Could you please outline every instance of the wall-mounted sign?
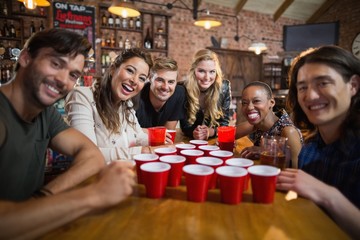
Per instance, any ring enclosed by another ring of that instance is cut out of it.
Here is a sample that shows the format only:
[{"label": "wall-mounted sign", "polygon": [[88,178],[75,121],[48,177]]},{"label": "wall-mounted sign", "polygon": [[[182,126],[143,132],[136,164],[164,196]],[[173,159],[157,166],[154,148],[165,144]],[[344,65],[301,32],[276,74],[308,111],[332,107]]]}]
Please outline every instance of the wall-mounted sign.
[{"label": "wall-mounted sign", "polygon": [[[92,43],[93,48],[95,49],[95,7],[87,6],[80,5],[76,4],[62,2],[58,2],[54,1],[53,4],[53,24],[54,28],[65,28],[77,32],[82,35],[87,37],[90,43]],[[95,72],[95,63],[91,63],[87,66],[90,72]],[[93,57],[95,58],[95,54]]]}]

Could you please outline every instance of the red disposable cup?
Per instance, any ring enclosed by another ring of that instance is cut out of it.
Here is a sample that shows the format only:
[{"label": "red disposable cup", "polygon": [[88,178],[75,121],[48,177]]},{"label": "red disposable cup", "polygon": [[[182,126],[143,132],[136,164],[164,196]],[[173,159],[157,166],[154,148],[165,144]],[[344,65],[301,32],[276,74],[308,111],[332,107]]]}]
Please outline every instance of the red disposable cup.
[{"label": "red disposable cup", "polygon": [[169,174],[168,182],[168,186],[175,187],[179,186],[180,184],[183,171],[184,170],[182,170],[185,163],[186,158],[184,156],[176,155],[166,155],[168,156],[163,156],[158,159],[162,162],[163,162],[167,163],[171,165],[171,168]]},{"label": "red disposable cup", "polygon": [[211,177],[214,172],[213,168],[206,166],[198,164],[191,164],[183,167],[183,170],[185,174],[185,179],[187,191],[187,198],[189,201],[198,202],[203,202],[206,200],[207,196],[208,188]]},{"label": "red disposable cup", "polygon": [[177,151],[175,148],[171,147],[164,147],[162,148],[158,148],[154,149],[155,155],[156,153],[159,157],[167,155],[175,155]]},{"label": "red disposable cup", "polygon": [[146,190],[146,196],[149,198],[162,198],[165,194],[166,184],[167,186],[169,172],[171,167],[169,164],[161,162],[149,162],[151,163],[146,163],[141,165],[142,175],[144,182],[144,183]]},{"label": "red disposable cup", "polygon": [[221,150],[224,150],[233,152],[234,145],[235,141],[235,137],[236,127],[232,126],[221,126],[217,128],[218,134],[218,144]]},{"label": "red disposable cup", "polygon": [[186,158],[186,163],[185,161],[186,166],[188,164],[196,164],[196,160],[199,156],[200,157],[204,155],[204,152],[200,150],[196,150],[190,149],[192,150],[183,150],[180,152],[182,156],[185,156]]},{"label": "red disposable cup", "polygon": [[222,166],[215,169],[218,176],[220,189],[221,199],[222,202],[228,204],[239,204],[242,200],[242,196],[244,184],[246,177],[248,173],[246,169],[240,167],[228,166]]},{"label": "red disposable cup", "polygon": [[161,126],[157,126],[159,127],[152,127],[148,128],[148,137],[149,145],[152,146],[157,146],[165,144],[166,134],[166,128]]},{"label": "red disposable cup", "polygon": [[134,155],[134,159],[136,164],[136,168],[138,183],[141,184],[143,183],[142,176],[142,172],[140,168],[141,165],[145,163],[154,162],[158,161],[159,157],[158,155],[154,154],[147,154],[143,153],[145,154],[140,154]]},{"label": "red disposable cup", "polygon": [[[231,158],[225,161],[225,165],[231,166],[242,167],[246,169],[249,167],[254,165],[254,161],[250,160],[251,159],[241,158]],[[246,179],[244,185],[244,190],[247,190],[249,185],[250,176],[249,173],[246,177]]]},{"label": "red disposable cup", "polygon": [[272,166],[262,165],[255,165],[257,166],[252,166],[247,169],[250,175],[253,195],[253,202],[258,203],[263,203],[267,204],[269,203],[273,203],[274,199],[275,192],[276,186],[276,179],[280,172],[280,169]]},{"label": "red disposable cup", "polygon": [[84,86],[92,86],[93,78],[93,76],[89,75],[84,75],[83,80],[84,78]]},{"label": "red disposable cup", "polygon": [[211,151],[221,150],[220,149],[218,146],[214,145],[201,145],[203,146],[199,146],[199,150],[205,151],[204,152],[204,156],[210,156],[209,153]]},{"label": "red disposable cup", "polygon": [[209,189],[213,189],[216,188],[217,184],[217,175],[215,171],[215,170],[222,165],[223,165],[223,160],[219,158],[213,157],[209,157],[204,156],[206,157],[200,157],[196,159],[196,161],[199,165],[200,164],[212,167],[214,170],[214,172],[211,178],[209,185]]},{"label": "red disposable cup", "polygon": [[173,143],[175,143],[176,135],[176,130],[167,129],[166,132],[170,134],[171,135],[171,139]]},{"label": "red disposable cup", "polygon": [[190,140],[189,143],[195,145],[198,150],[199,148],[199,147],[204,145],[208,145],[208,141],[202,140],[198,140],[192,139],[194,140]]},{"label": "red disposable cup", "polygon": [[177,150],[177,154],[180,155],[181,155],[181,151],[184,150],[188,150],[197,148],[196,147],[196,146],[192,144],[176,144],[175,146]]},{"label": "red disposable cup", "polygon": [[224,165],[227,159],[232,158],[234,154],[232,153],[234,152],[223,150],[216,150],[218,151],[213,151],[209,152],[209,155],[215,157],[222,159],[224,161]]}]

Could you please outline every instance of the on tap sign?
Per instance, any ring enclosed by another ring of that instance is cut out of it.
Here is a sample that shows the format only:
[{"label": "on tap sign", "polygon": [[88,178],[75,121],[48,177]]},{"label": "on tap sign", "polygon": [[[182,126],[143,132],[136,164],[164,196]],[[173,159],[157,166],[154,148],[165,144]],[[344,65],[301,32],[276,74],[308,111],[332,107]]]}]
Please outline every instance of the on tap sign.
[{"label": "on tap sign", "polygon": [[[54,1],[53,4],[53,24],[54,28],[65,28],[76,32],[88,38],[89,42],[92,43],[93,49],[95,49],[95,7],[74,4],[62,2],[58,2]],[[91,72],[95,71],[95,66],[90,66],[90,70]],[[93,57],[95,58],[95,54]]]}]

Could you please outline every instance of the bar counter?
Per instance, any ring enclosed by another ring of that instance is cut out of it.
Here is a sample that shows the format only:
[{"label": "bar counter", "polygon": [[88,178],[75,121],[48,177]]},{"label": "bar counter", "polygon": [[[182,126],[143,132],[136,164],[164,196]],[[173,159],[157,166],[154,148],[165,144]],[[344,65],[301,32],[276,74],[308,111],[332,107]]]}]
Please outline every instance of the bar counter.
[{"label": "bar counter", "polygon": [[[180,187],[166,187],[166,197],[159,199],[146,198],[144,185],[135,185],[133,195],[115,207],[80,218],[75,221],[48,233],[40,239],[88,239],[128,239],[135,240],[152,239],[156,240],[163,239],[179,240],[190,239],[203,240],[219,239],[224,240],[237,239],[350,239],[317,205],[307,199],[299,198],[289,201],[285,200],[286,193],[276,192],[274,204],[257,204],[252,202],[251,186],[244,192],[242,202],[237,205],[229,205],[221,203],[219,189],[209,190],[207,201],[203,203],[190,202],[186,200],[186,186],[183,178]],[[250,140],[242,139],[238,143],[240,148]]]}]

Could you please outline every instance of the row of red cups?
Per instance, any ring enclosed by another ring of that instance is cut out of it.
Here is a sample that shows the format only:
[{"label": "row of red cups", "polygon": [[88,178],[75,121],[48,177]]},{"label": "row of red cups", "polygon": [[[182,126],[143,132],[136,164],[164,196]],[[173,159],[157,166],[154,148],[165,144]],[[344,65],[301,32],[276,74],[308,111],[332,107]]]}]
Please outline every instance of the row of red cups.
[{"label": "row of red cups", "polygon": [[[166,185],[171,186],[178,186],[180,183],[182,172],[185,172],[185,179],[187,190],[187,198],[189,201],[202,202],[206,200],[208,190],[215,187],[217,175],[218,176],[222,202],[230,204],[237,204],[241,202],[243,190],[247,188],[249,176],[251,176],[252,182],[253,198],[254,202],[263,203],[269,203],[273,202],[276,178],[280,171],[279,169],[268,166],[254,166],[251,160],[239,158],[233,158],[226,161],[226,166],[217,165],[216,158],[208,157],[203,157],[198,159],[197,164],[191,164],[184,166],[185,160],[185,156],[175,155],[171,155],[159,157],[154,154],[140,154],[133,157],[135,158],[138,174],[138,181],[145,184],[147,197],[154,198],[160,198],[164,196]],[[238,166],[245,166],[243,168]]]}]

